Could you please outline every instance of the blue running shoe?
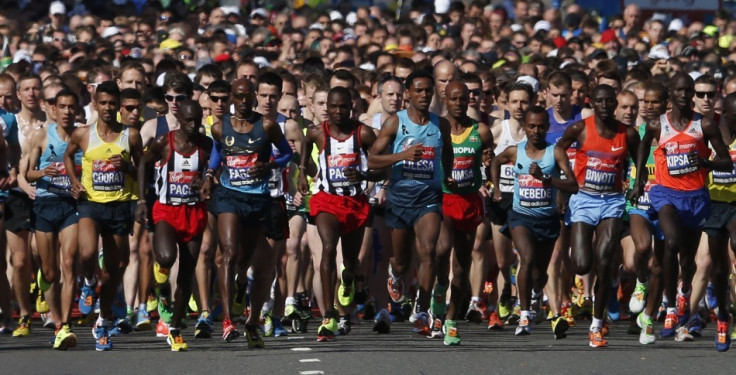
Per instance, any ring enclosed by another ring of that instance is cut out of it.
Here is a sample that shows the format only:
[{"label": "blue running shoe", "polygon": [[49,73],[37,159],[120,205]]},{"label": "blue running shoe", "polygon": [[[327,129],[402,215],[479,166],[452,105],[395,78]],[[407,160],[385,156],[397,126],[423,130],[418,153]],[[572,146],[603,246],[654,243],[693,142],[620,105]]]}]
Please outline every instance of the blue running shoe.
[{"label": "blue running shoe", "polygon": [[197,322],[195,326],[195,331],[194,338],[210,338],[212,333],[213,327],[213,321],[208,311],[203,311],[200,315]]},{"label": "blue running shoe", "polygon": [[113,345],[110,340],[110,336],[107,327],[103,326],[95,326],[95,338],[96,336],[95,347],[96,351],[108,351],[113,349]]},{"label": "blue running shoe", "polygon": [[136,315],[136,330],[141,331],[146,331],[151,330],[152,326],[150,317],[148,312],[144,309],[138,309]]},{"label": "blue running shoe", "polygon": [[730,319],[725,320],[717,320],[717,333],[715,339],[715,346],[717,351],[722,352],[728,351],[731,343],[731,339],[729,333],[730,323]]},{"label": "blue running shoe", "polygon": [[620,318],[620,311],[621,305],[618,299],[618,287],[611,287],[611,295],[609,300],[608,309],[608,317],[613,321],[618,321]]},{"label": "blue running shoe", "polygon": [[79,300],[79,310],[81,314],[86,315],[91,314],[94,310],[96,303],[96,299],[95,286],[88,286],[83,283]]},{"label": "blue running shoe", "polygon": [[114,324],[115,326],[114,328],[119,330],[121,332],[119,333],[128,334],[133,331],[133,326],[130,320],[126,317],[125,318],[117,319]]},{"label": "blue running shoe", "polygon": [[694,314],[690,319],[687,324],[687,327],[688,331],[692,336],[697,337],[702,337],[702,332],[703,324],[701,319],[700,314]]},{"label": "blue running shoe", "polygon": [[274,337],[288,336],[288,331],[283,327],[281,319],[277,317],[273,317],[275,318],[272,318],[273,329],[273,333]]},{"label": "blue running shoe", "polygon": [[714,291],[714,287],[713,283],[709,282],[708,282],[706,290],[706,295],[705,299],[706,305],[709,310],[713,310],[718,307],[717,306],[717,299]]},{"label": "blue running shoe", "polygon": [[679,326],[679,320],[676,314],[667,314],[665,319],[664,326],[661,331],[661,337],[664,338],[674,337],[677,329]]}]

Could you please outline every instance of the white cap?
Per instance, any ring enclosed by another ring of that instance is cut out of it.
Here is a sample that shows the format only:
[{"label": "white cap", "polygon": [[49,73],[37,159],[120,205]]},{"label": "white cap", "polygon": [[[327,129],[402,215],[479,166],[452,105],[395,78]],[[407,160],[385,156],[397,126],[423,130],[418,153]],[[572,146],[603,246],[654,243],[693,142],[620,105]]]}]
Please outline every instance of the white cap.
[{"label": "white cap", "polygon": [[309,30],[324,30],[324,26],[321,24],[317,22],[309,26]]},{"label": "white cap", "polygon": [[345,20],[349,25],[353,26],[357,21],[357,15],[355,12],[351,12],[346,15]]},{"label": "white cap", "polygon": [[108,38],[121,33],[119,28],[115,26],[111,26],[109,27],[108,27],[102,32],[101,37],[104,38]]},{"label": "white cap", "polygon": [[342,20],[343,18],[343,16],[339,11],[335,10],[334,10],[329,13],[330,20],[333,21],[338,20]]},{"label": "white cap", "polygon": [[445,14],[448,12],[450,5],[450,1],[448,0],[434,0],[435,13],[438,14]]},{"label": "white cap", "polygon": [[270,63],[265,57],[261,56],[256,56],[253,58],[253,62],[259,66],[259,68],[268,68],[272,65]]},{"label": "white cap", "polygon": [[264,18],[264,19],[268,19],[268,13],[266,9],[262,8],[257,8],[250,13],[250,18],[252,18],[256,15],[258,15]]},{"label": "white cap", "polygon": [[156,86],[163,87],[166,74],[166,72],[163,72],[157,77],[156,82]]},{"label": "white cap", "polygon": [[239,16],[240,14],[240,9],[236,6],[221,6],[220,9],[224,12],[226,16],[230,14],[235,14]]},{"label": "white cap", "polygon": [[25,60],[30,63],[32,59],[30,52],[24,49],[20,49],[15,52],[15,53],[13,57],[13,63],[16,63],[22,60]]},{"label": "white cap", "polygon": [[511,28],[513,32],[517,32],[522,31],[524,30],[523,26],[519,24],[513,24],[509,27]]},{"label": "white cap", "polygon": [[52,2],[49,9],[49,13],[50,15],[59,14],[65,15],[67,11],[65,4],[60,1],[56,1]]},{"label": "white cap", "polygon": [[695,80],[703,75],[703,74],[697,71],[691,71],[691,72],[687,74],[689,74],[693,80]]},{"label": "white cap", "polygon": [[660,44],[660,45],[653,46],[649,52],[648,57],[648,58],[654,60],[665,59],[669,59],[670,57],[669,53],[666,46]]},{"label": "white cap", "polygon": [[545,20],[539,20],[534,26],[534,31],[535,33],[541,30],[549,31],[551,28],[551,23]]},{"label": "white cap", "polygon": [[678,31],[684,27],[684,25],[683,21],[678,18],[675,18],[670,22],[668,27],[668,31]]},{"label": "white cap", "polygon": [[539,83],[537,79],[533,77],[528,75],[524,75],[517,78],[517,83],[524,83],[530,85],[533,89],[534,92],[537,92],[539,88]]}]

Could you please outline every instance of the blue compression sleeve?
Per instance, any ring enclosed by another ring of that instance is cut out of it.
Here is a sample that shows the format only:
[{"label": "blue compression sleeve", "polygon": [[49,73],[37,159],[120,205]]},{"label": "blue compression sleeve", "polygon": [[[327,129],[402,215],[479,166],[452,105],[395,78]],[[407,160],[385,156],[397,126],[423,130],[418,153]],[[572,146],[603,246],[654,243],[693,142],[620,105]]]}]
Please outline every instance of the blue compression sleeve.
[{"label": "blue compression sleeve", "polygon": [[222,144],[218,141],[214,141],[213,149],[210,155],[210,158],[208,168],[213,170],[217,170],[220,167],[221,157]]},{"label": "blue compression sleeve", "polygon": [[280,155],[274,159],[274,161],[278,167],[285,167],[291,160],[293,155],[293,151],[291,147],[285,137],[282,137],[280,141],[275,144],[280,153]]}]

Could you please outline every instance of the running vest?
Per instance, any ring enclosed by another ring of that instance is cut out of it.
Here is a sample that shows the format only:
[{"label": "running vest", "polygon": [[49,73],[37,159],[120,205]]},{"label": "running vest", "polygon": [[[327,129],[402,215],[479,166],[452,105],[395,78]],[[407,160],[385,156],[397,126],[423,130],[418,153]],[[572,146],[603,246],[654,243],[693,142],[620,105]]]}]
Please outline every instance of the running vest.
[{"label": "running vest", "polygon": [[358,125],[351,135],[345,139],[339,139],[334,137],[330,134],[327,122],[321,124],[324,136],[324,148],[320,150],[318,159],[319,163],[319,171],[316,181],[316,185],[320,191],[327,192],[334,195],[347,196],[356,196],[362,194],[367,186],[367,181],[351,182],[344,176],[344,168],[351,167],[363,173],[367,168],[367,160],[366,155],[362,147],[360,136],[361,125]]},{"label": "running vest", "polygon": [[157,162],[155,166],[155,189],[157,193],[159,203],[169,205],[193,205],[200,201],[199,190],[192,189],[191,185],[197,179],[202,177],[202,172],[206,166],[206,161],[203,160],[201,149],[198,147],[192,152],[186,155],[175,150],[175,141],[174,139],[175,131],[170,131],[167,136],[169,145],[169,153],[166,158]]},{"label": "running vest", "polygon": [[[58,124],[51,124],[48,129],[47,134],[47,145],[40,157],[38,163],[38,169],[42,170],[50,165],[54,166],[59,172],[60,176],[44,176],[36,182],[36,196],[40,198],[71,197],[71,189],[72,185],[64,164],[63,157],[69,143],[64,141],[58,136]],[[74,156],[77,176],[81,174],[82,153],[80,149]]]},{"label": "running vest", "polygon": [[736,138],[729,146],[729,154],[733,163],[733,168],[731,171],[727,172],[713,170],[709,177],[709,184],[708,186],[710,194],[712,200],[722,202],[730,203],[736,201]]},{"label": "running vest", "polygon": [[617,130],[613,139],[608,139],[601,137],[596,128],[595,115],[585,119],[586,141],[577,151],[574,172],[580,188],[597,193],[623,193],[622,177],[628,154],[628,149],[626,133],[626,126],[617,122]]},{"label": "running vest", "polygon": [[[655,172],[655,163],[653,154],[657,147],[656,145],[652,145],[647,159],[646,166],[648,170],[647,176],[647,180],[642,193],[634,207],[641,210],[648,210],[651,206],[651,202],[649,196],[649,192],[652,187],[656,185]],[[636,182],[637,173],[636,169],[635,162],[631,162],[631,166],[629,180],[629,190],[633,189]],[[646,132],[646,124],[641,124],[638,131],[642,140]],[[626,204],[630,204],[628,200]]]},{"label": "running vest", "polygon": [[694,191],[706,186],[708,172],[704,169],[699,169],[689,163],[688,153],[695,152],[703,158],[708,158],[711,152],[703,140],[703,133],[701,125],[702,115],[696,113],[686,128],[682,131],[676,130],[671,124],[666,114],[660,115],[661,129],[657,148],[654,152],[655,163],[656,167],[655,174],[657,183],[671,189],[682,191]]},{"label": "running vest", "polygon": [[390,182],[387,192],[387,199],[393,204],[404,206],[412,206],[430,202],[439,201],[442,188],[443,171],[441,166],[442,150],[442,136],[440,130],[440,117],[433,113],[429,113],[429,122],[425,125],[419,125],[412,122],[409,117],[407,110],[397,111],[399,125],[392,149],[393,154],[400,153],[415,144],[422,143],[424,151],[420,161],[415,162],[404,160],[395,163],[392,167]]},{"label": "running vest", "polygon": [[[271,175],[269,179],[269,189],[271,197],[277,198],[283,196],[288,189],[288,181],[286,177],[287,167],[276,167],[271,170]],[[283,134],[285,134],[285,124],[288,118],[279,112],[276,121],[280,127]],[[272,160],[281,155],[278,149],[275,145],[272,145]]]},{"label": "running vest", "polygon": [[382,127],[381,114],[382,113],[375,113],[373,117],[371,123],[371,127],[379,131],[380,131]]},{"label": "running vest", "polygon": [[222,119],[222,159],[224,163],[223,171],[220,177],[222,186],[226,188],[249,194],[258,194],[265,195],[269,194],[268,183],[268,177],[254,177],[248,173],[250,168],[254,166],[257,161],[267,163],[271,155],[271,146],[264,128],[262,116],[258,115],[251,131],[247,133],[237,133],[233,128],[230,116],[225,115]]},{"label": "running vest", "polygon": [[[494,150],[494,155],[499,155],[509,147],[516,146],[521,142],[526,141],[526,135],[520,140],[514,140],[511,135],[509,119],[506,119],[501,122],[502,126],[502,131],[501,136]],[[498,187],[502,193],[513,193],[514,189],[514,179],[513,164],[509,163],[501,165],[499,185]]]},{"label": "running vest", "polygon": [[[550,127],[547,133],[546,140],[548,144],[557,144],[564,134],[565,130],[571,125],[582,120],[582,108],[573,104],[570,119],[564,122],[558,122],[554,115],[554,109],[552,108],[547,109],[550,123]],[[573,142],[569,148],[566,151],[571,168],[574,170],[576,154],[579,146],[578,142]]]},{"label": "running vest", "polygon": [[82,157],[82,171],[81,182],[86,191],[87,200],[98,203],[103,203],[136,200],[135,191],[136,187],[135,180],[124,171],[116,169],[108,160],[115,155],[121,155],[127,163],[131,162],[129,138],[129,128],[123,124],[123,129],[116,139],[110,143],[105,142],[98,136],[97,124],[90,126],[88,146]]},{"label": "running vest", "polygon": [[[482,166],[482,149],[483,145],[478,130],[479,125],[476,121],[460,135],[451,135],[454,154],[452,177],[457,182],[457,194],[467,194],[476,193],[482,185],[481,164]],[[446,187],[443,182],[443,193],[453,193]]]},{"label": "running vest", "polygon": [[214,125],[215,120],[214,115],[208,115],[205,119],[205,121],[203,125],[205,131],[205,135],[210,138],[213,138],[211,130],[213,125]]},{"label": "running vest", "polygon": [[543,174],[558,177],[560,172],[556,164],[554,157],[555,144],[548,144],[541,160],[534,160],[529,157],[526,151],[526,147],[527,141],[522,141],[517,147],[516,164],[513,168],[516,177],[514,181],[513,210],[524,215],[536,217],[547,217],[557,215],[557,208],[555,202],[556,189],[552,186],[551,182],[545,183],[529,174],[529,168],[532,162],[536,162],[539,166]]}]

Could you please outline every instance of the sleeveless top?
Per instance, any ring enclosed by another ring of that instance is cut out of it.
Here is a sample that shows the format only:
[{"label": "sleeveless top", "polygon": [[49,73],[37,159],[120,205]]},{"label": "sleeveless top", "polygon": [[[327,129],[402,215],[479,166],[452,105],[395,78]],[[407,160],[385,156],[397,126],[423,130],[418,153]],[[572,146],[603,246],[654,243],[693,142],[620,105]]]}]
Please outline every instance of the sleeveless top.
[{"label": "sleeveless top", "polygon": [[725,172],[713,170],[710,175],[708,188],[710,193],[711,199],[715,201],[730,203],[736,201],[736,138],[729,146],[729,155],[733,163],[733,167],[731,171]]},{"label": "sleeveless top", "polygon": [[344,176],[344,168],[351,167],[359,171],[366,171],[367,162],[367,158],[362,146],[360,136],[361,124],[357,127],[350,136],[345,139],[339,139],[331,135],[326,121],[321,125],[324,136],[324,148],[320,150],[318,159],[319,171],[316,180],[316,185],[320,191],[327,192],[334,195],[347,196],[356,196],[362,194],[367,186],[367,181],[351,182]]},{"label": "sleeveless top", "polygon": [[[40,157],[38,163],[38,169],[42,170],[50,165],[55,167],[59,171],[60,175],[56,176],[44,176],[36,182],[36,196],[40,198],[54,198],[59,197],[70,198],[72,185],[63,161],[63,157],[69,143],[64,141],[58,136],[58,124],[51,124],[48,129],[47,145]],[[74,156],[77,176],[81,174],[82,153],[80,149]]]},{"label": "sleeveless top", "polygon": [[[510,128],[509,119],[506,119],[501,122],[502,126],[502,131],[501,136],[497,143],[497,145],[494,150],[494,155],[499,155],[509,147],[516,146],[521,142],[526,141],[526,135],[520,140],[516,140],[512,138]],[[498,187],[502,193],[513,193],[514,189],[514,179],[513,164],[509,163],[501,166],[499,185]]]},{"label": "sleeveless top", "polygon": [[169,145],[169,153],[166,158],[157,162],[155,166],[155,189],[157,193],[159,203],[169,205],[193,205],[200,201],[199,191],[191,188],[192,183],[199,178],[201,180],[203,170],[206,169],[207,163],[203,158],[203,154],[200,148],[196,147],[194,151],[188,154],[184,154],[175,150],[175,131],[170,131],[167,136]]},{"label": "sleeveless top", "polygon": [[[564,122],[558,122],[555,118],[554,113],[554,109],[552,108],[547,109],[550,122],[550,127],[547,133],[546,140],[548,144],[554,144],[558,143],[567,128],[571,125],[582,120],[582,108],[573,104],[570,119]],[[571,146],[566,151],[571,166],[574,170],[575,163],[575,159],[578,148],[579,147],[578,142],[573,142]]]},{"label": "sleeveless top", "polygon": [[375,113],[373,117],[371,123],[371,127],[379,131],[381,130],[382,126],[381,113]]},{"label": "sleeveless top", "polygon": [[92,202],[101,203],[128,201],[136,199],[136,184],[132,177],[124,171],[115,168],[108,160],[115,155],[121,155],[126,162],[131,163],[131,158],[129,136],[129,129],[126,125],[113,142],[107,143],[100,138],[97,129],[98,124],[90,126],[88,146],[82,157],[82,171],[81,182],[86,191],[87,199]]},{"label": "sleeveless top", "polygon": [[428,124],[422,125],[416,124],[410,120],[407,110],[397,112],[399,127],[392,148],[392,153],[400,153],[415,144],[421,143],[424,150],[420,161],[415,162],[403,160],[396,163],[392,166],[390,182],[387,192],[387,198],[390,203],[406,207],[428,204],[438,203],[441,197],[443,173],[441,165],[442,155],[442,138],[439,125],[441,117],[430,112]]},{"label": "sleeveless top", "polygon": [[554,157],[555,144],[548,144],[541,160],[534,160],[529,157],[526,151],[526,147],[527,141],[522,141],[517,147],[516,164],[513,168],[516,177],[514,181],[513,210],[524,215],[536,217],[547,217],[557,215],[557,208],[555,202],[556,190],[551,183],[545,183],[529,174],[529,168],[532,162],[536,162],[539,166],[543,174],[559,177],[559,169],[556,164]]},{"label": "sleeveless top", "polygon": [[268,183],[268,177],[254,177],[248,173],[257,161],[268,162],[271,154],[271,146],[264,128],[263,119],[259,114],[250,132],[246,133],[236,132],[233,128],[230,116],[226,115],[222,120],[222,138],[223,146],[221,154],[224,165],[220,178],[222,187],[243,193],[265,195],[269,194]]},{"label": "sleeveless top", "polygon": [[[288,189],[288,180],[286,176],[287,171],[287,167],[276,167],[271,170],[271,175],[269,179],[269,189],[271,197],[277,198],[284,196],[284,195]],[[279,112],[276,121],[281,128],[281,132],[285,134],[285,124],[288,118]],[[278,149],[275,145],[272,145],[272,160],[281,155]]]},{"label": "sleeveless top", "polygon": [[[655,165],[653,153],[657,146],[653,144],[650,149],[646,164],[647,171],[647,180],[644,187],[644,190],[635,205],[631,207],[631,203],[627,200],[627,207],[631,208],[635,208],[646,211],[651,207],[651,201],[649,197],[649,192],[652,187],[656,185],[655,176]],[[633,189],[637,174],[635,162],[631,163],[629,179],[629,190]],[[639,134],[640,138],[643,138],[646,132],[646,124],[641,124],[639,127]]]},{"label": "sleeveless top", "polygon": [[[477,122],[466,128],[463,134],[459,135],[451,135],[454,154],[452,177],[457,182],[457,194],[467,194],[476,193],[482,185],[482,176],[481,172],[482,158],[482,142],[478,129],[479,126]],[[443,185],[443,193],[452,193],[447,187]]]},{"label": "sleeveless top", "polygon": [[699,154],[702,158],[708,158],[711,152],[703,140],[702,122],[702,115],[696,113],[686,128],[681,131],[675,130],[666,114],[660,115],[661,129],[657,147],[654,154],[656,168],[655,173],[657,183],[668,188],[683,191],[693,191],[703,188],[706,184],[708,172],[704,169],[699,169],[689,162],[688,154],[692,152]]},{"label": "sleeveless top", "polygon": [[585,119],[586,140],[580,147],[576,155],[576,160],[574,172],[580,188],[584,190],[596,193],[623,193],[622,177],[628,155],[628,148],[625,125],[618,123],[616,133],[613,139],[608,139],[601,137],[596,128],[595,115]]}]

